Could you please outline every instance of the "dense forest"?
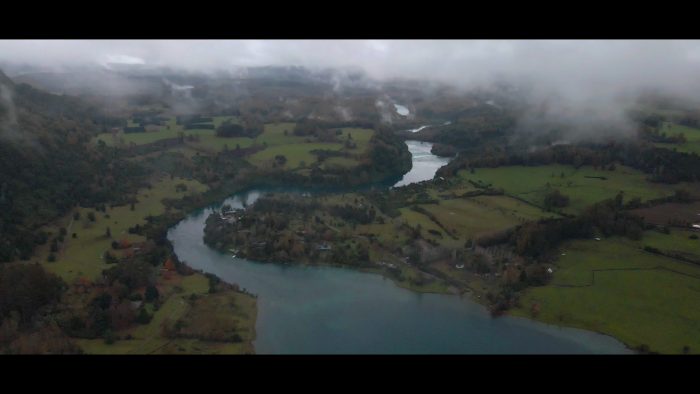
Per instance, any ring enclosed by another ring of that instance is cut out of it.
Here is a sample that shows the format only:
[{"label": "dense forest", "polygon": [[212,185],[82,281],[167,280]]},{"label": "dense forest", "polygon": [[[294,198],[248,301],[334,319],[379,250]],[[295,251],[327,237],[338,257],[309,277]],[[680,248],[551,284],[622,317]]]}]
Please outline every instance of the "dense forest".
[{"label": "dense forest", "polygon": [[86,206],[115,203],[125,203],[127,195],[142,184],[145,174],[141,168],[123,159],[110,149],[95,149],[88,144],[94,134],[102,128],[118,122],[77,99],[45,93],[26,85],[15,85],[4,77],[2,88],[8,91],[10,100],[5,100],[0,122],[0,166],[4,169],[0,174],[0,261],[10,261],[17,258],[26,260],[30,257],[35,246],[47,242],[47,235],[34,232],[38,227],[63,214],[69,209],[79,204]]}]

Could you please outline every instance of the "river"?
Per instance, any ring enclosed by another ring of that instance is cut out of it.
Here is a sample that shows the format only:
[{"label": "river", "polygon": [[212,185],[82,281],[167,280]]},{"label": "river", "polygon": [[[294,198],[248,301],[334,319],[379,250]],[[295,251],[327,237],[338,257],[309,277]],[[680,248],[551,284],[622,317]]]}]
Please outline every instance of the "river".
[{"label": "river", "polygon": [[[464,296],[421,294],[400,288],[381,276],[343,268],[298,266],[253,262],[216,251],[203,244],[204,222],[214,206],[193,213],[169,230],[168,236],[178,257],[192,267],[218,276],[258,295],[258,316],[254,346],[257,354],[590,354],[631,353],[623,344],[611,337],[578,329],[556,327],[525,319],[506,316],[493,319],[487,309]],[[395,186],[432,179],[436,170],[449,160],[430,154],[431,143],[408,141],[408,146],[413,156],[413,167]],[[222,202],[235,207],[242,207],[244,201],[250,205],[260,194],[259,190],[238,194]]]}]

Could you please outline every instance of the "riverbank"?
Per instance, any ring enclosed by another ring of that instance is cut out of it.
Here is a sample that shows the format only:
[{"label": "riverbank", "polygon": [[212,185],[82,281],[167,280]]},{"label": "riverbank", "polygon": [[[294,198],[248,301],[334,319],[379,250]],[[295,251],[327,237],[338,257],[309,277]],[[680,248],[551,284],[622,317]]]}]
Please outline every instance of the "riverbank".
[{"label": "riverbank", "polygon": [[[308,334],[296,322],[300,319],[316,321],[329,329],[342,321],[343,326],[360,325],[371,316],[378,325],[390,324],[383,318],[367,311],[364,315],[356,315],[353,311],[361,309],[352,289],[360,284],[353,281],[374,282],[373,277],[380,278],[379,287],[371,291],[389,292],[396,301],[405,290],[419,299],[438,297],[439,301],[454,300],[472,305],[489,305],[488,292],[499,279],[493,275],[470,273],[447,261],[435,264],[429,272],[470,286],[465,298],[449,296],[444,293],[463,292],[445,285],[436,291],[392,278],[387,266],[369,267],[334,268],[324,263],[312,265],[304,264],[261,264],[213,250],[203,243],[203,231],[206,219],[218,208],[211,207],[191,215],[170,230],[168,237],[179,257],[194,267],[240,283],[243,288],[252,289],[259,297],[258,339],[255,346],[258,353],[303,353],[313,349],[323,352],[337,352],[337,341],[324,342],[323,338],[311,344]],[[480,232],[479,223],[499,223],[494,214],[523,216],[531,207],[503,196],[477,194],[471,184],[438,181],[414,184],[388,191],[391,197],[383,201],[379,192],[366,191],[376,198],[371,203],[382,207],[382,211],[394,211],[415,223],[421,223],[423,235],[438,243],[459,245],[449,234],[459,234],[463,231]],[[549,327],[544,328],[547,337],[564,332],[568,345],[560,344],[559,353],[575,353],[594,348],[601,343],[608,343],[594,352],[626,352],[626,348],[609,337],[592,335],[583,346],[573,339],[581,335],[580,331]],[[340,331],[322,329],[318,334],[321,338],[342,335],[347,343],[354,343],[355,347],[345,352],[377,352],[380,348],[389,353],[401,353],[412,347],[403,341],[418,339],[432,346],[433,351],[442,347],[425,336],[403,337],[400,345],[384,336],[380,339],[388,345],[370,349],[344,336],[351,334]],[[238,208],[251,207],[261,194],[258,190],[236,195],[219,204]],[[465,333],[455,335],[473,345],[454,345],[442,352],[479,353],[479,347],[463,335],[490,336],[491,332],[471,332],[467,329]],[[475,319],[503,326],[515,325],[513,318],[506,315],[493,320],[486,309],[481,309]],[[523,352],[558,352],[535,340],[540,345],[538,349],[522,350],[521,344],[510,343],[511,349],[519,349]],[[344,310],[342,305],[358,305],[352,308],[355,322],[336,315]],[[467,226],[451,219],[451,212],[458,213],[460,218],[480,218]],[[542,328],[534,320],[527,320],[533,325],[524,331],[539,337]],[[320,310],[310,306],[327,298],[330,307],[319,305]],[[417,325],[407,312],[404,324]],[[426,214],[411,209],[411,205],[420,205]],[[277,327],[289,327],[289,333],[280,333]],[[391,233],[374,230],[376,236]],[[491,348],[486,353],[498,353],[499,349]],[[354,198],[352,193],[344,197],[346,201]],[[431,229],[442,233],[442,237],[430,232]],[[430,200],[441,200],[438,205],[431,204]],[[444,325],[452,324],[446,315]],[[367,337],[378,337],[379,333],[374,332]],[[425,347],[419,352],[432,352]],[[399,306],[391,304],[390,311]],[[315,278],[321,282],[312,282],[310,278]],[[278,339],[282,337],[288,338],[283,342]],[[367,329],[357,327],[363,333]]]},{"label": "riverbank", "polygon": [[[46,270],[59,276],[68,286],[62,297],[60,309],[66,310],[57,317],[58,323],[84,352],[90,354],[127,354],[252,353],[257,310],[255,297],[233,286],[212,287],[207,274],[191,270],[179,264],[166,237],[168,226],[187,216],[185,211],[172,206],[173,201],[197,201],[207,190],[206,186],[192,180],[163,177],[152,178],[149,187],[139,191],[133,204],[124,206],[106,206],[103,211],[79,207],[43,230],[66,235],[54,252],[50,244],[39,248],[35,257]],[[226,305],[239,305],[233,309],[236,320],[206,320],[191,317],[201,314],[197,311],[210,309],[224,299]],[[203,323],[238,333],[239,337],[218,339],[204,334],[204,330],[197,330]],[[108,316],[108,326],[101,331],[86,328],[103,315]],[[110,296],[100,311],[91,307],[95,299]],[[191,327],[182,335],[173,327]],[[157,296],[147,296],[149,287]]]},{"label": "riverbank", "polygon": [[[555,328],[531,321],[504,317],[493,319],[486,308],[471,301],[471,297],[457,297],[453,295],[418,293],[397,286],[387,278],[347,268],[282,264],[266,264],[232,257],[209,248],[202,240],[204,223],[212,209],[194,213],[170,230],[168,237],[180,259],[193,267],[237,283],[258,296],[258,318],[255,344],[256,354],[380,354],[433,353],[477,354],[548,353],[617,353],[626,351],[616,340],[584,331]],[[254,192],[232,197],[224,202],[234,207],[242,207],[244,201],[250,205],[260,193]]]}]

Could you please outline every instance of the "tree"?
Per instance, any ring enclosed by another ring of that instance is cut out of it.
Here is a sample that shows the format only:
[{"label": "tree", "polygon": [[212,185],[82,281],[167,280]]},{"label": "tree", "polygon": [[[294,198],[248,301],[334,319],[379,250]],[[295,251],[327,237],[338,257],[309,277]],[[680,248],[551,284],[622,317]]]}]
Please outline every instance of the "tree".
[{"label": "tree", "polygon": [[0,268],[0,321],[14,313],[19,313],[20,325],[28,324],[33,316],[44,306],[58,301],[66,286],[65,282],[57,276],[47,272],[40,264],[21,264]]},{"label": "tree", "polygon": [[88,218],[91,222],[95,222],[96,221],[96,217],[94,212],[90,211],[92,212],[88,212]]},{"label": "tree", "polygon": [[277,165],[283,166],[287,161],[287,160],[286,156],[282,155],[276,155],[275,157],[275,161]]},{"label": "tree", "polygon": [[172,260],[173,259],[168,258],[164,264],[164,268],[169,271],[176,271],[176,267]]},{"label": "tree", "polygon": [[147,285],[144,296],[146,302],[151,302],[158,299],[159,298],[159,294],[158,290],[155,286],[151,285]]},{"label": "tree", "polygon": [[140,308],[139,312],[135,320],[137,324],[147,324],[151,321],[152,317],[145,309],[146,308]]},{"label": "tree", "polygon": [[553,208],[560,208],[568,206],[569,202],[569,197],[562,194],[559,190],[555,189],[550,192],[546,195],[544,199],[544,203],[545,209],[549,210]]}]

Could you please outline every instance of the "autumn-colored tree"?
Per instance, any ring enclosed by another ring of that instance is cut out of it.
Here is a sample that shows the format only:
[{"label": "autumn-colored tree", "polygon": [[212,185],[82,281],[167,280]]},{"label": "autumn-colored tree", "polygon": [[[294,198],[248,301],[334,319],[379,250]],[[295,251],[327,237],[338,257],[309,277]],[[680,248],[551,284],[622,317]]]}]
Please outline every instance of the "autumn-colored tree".
[{"label": "autumn-colored tree", "polygon": [[175,271],[176,269],[174,262],[169,258],[168,258],[164,264],[164,268],[169,271]]},{"label": "autumn-colored tree", "polygon": [[129,302],[125,301],[115,305],[111,306],[108,313],[113,328],[118,331],[129,327],[135,319],[135,312],[132,310]]}]

